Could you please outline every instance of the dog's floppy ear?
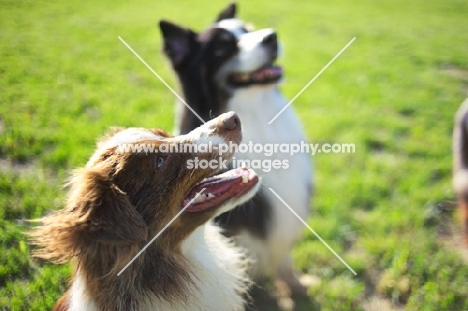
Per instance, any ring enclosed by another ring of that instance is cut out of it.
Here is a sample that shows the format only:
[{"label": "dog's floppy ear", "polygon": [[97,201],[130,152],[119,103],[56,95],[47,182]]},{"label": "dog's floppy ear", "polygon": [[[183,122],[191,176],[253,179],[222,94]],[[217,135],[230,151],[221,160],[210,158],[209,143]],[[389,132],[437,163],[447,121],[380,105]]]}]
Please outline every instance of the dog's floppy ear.
[{"label": "dog's floppy ear", "polygon": [[33,244],[40,246],[39,250],[35,251],[36,256],[59,263],[64,262],[77,254],[83,254],[94,252],[102,247],[113,246],[132,247],[147,239],[148,231],[147,226],[142,217],[128,199],[127,195],[115,186],[102,171],[92,168],[86,168],[76,172],[70,182],[71,188],[69,195],[67,208],[39,219],[40,225],[33,228],[29,235]]},{"label": "dog's floppy ear", "polygon": [[146,240],[147,236],[147,226],[142,217],[131,203],[126,194],[122,191],[100,172],[91,170],[86,170],[80,178],[80,186],[86,185],[84,189],[77,189],[77,195],[81,195],[81,198],[72,198],[76,203],[75,209],[81,211],[85,216],[85,227],[82,228],[84,236],[88,237],[92,240],[108,244],[121,245],[138,243]]},{"label": "dog's floppy ear", "polygon": [[162,20],[159,22],[159,26],[164,39],[163,51],[171,61],[175,67],[181,64],[190,53],[191,43],[196,34],[187,28],[183,28],[166,20]]},{"label": "dog's floppy ear", "polygon": [[220,12],[216,21],[217,22],[221,21],[221,20],[234,18],[236,14],[236,3],[234,2],[232,2],[224,9]]}]

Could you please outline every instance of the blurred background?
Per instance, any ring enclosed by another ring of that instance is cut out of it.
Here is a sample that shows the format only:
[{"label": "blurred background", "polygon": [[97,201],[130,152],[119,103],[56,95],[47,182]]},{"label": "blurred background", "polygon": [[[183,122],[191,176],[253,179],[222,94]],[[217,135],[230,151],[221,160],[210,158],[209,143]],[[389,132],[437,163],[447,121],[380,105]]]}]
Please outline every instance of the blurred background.
[{"label": "blurred background", "polygon": [[[468,254],[461,244],[461,234],[451,181],[452,153],[451,140],[454,114],[468,94],[468,4],[466,0],[383,0],[269,1],[238,1],[238,16],[259,28],[272,27],[277,29],[284,52],[278,63],[284,67],[286,78],[280,89],[290,99],[334,57],[354,36],[358,39],[293,103],[311,142],[355,143],[356,154],[321,154],[314,156],[316,190],[309,223],[358,273],[354,277],[307,228],[293,252],[296,268],[309,275],[312,281],[308,300],[298,303],[297,310],[468,310]],[[163,18],[200,31],[208,26],[228,3],[224,1],[62,1],[0,0],[0,310],[50,310],[67,287],[70,276],[70,266],[56,266],[33,260],[24,233],[27,220],[63,207],[65,195],[63,185],[72,169],[84,165],[94,149],[96,139],[110,126],[160,127],[172,131],[174,124],[174,95],[118,40],[119,35],[157,72],[172,86],[178,86],[168,62],[161,53],[161,36],[156,23]]]}]

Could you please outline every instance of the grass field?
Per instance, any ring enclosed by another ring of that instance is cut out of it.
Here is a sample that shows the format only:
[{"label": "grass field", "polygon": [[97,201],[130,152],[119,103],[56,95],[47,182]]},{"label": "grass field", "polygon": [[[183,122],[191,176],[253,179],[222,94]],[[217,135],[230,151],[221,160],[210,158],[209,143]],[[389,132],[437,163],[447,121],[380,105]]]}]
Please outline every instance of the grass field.
[{"label": "grass field", "polygon": [[[356,154],[320,154],[314,157],[317,188],[309,224],[359,273],[355,277],[307,229],[293,252],[296,268],[314,276],[317,281],[309,290],[310,300],[300,303],[299,310],[468,310],[468,257],[459,245],[460,234],[451,185],[451,136],[454,114],[468,93],[468,2],[464,0],[405,1],[401,0],[313,1],[243,1],[239,3],[240,16],[260,27],[277,27],[285,52],[280,61],[287,73],[281,89],[291,99],[355,35],[357,40],[293,103],[312,142],[355,143]],[[63,206],[65,192],[62,187],[71,169],[84,165],[93,150],[95,139],[112,125],[173,128],[174,96],[117,38],[122,36],[171,86],[177,84],[167,62],[160,52],[161,40],[156,24],[163,17],[200,30],[211,22],[226,2],[158,1],[61,1],[1,0],[0,7],[0,310],[50,310],[67,285],[70,274],[69,266],[56,266],[32,260],[24,232],[27,228],[26,221]]]}]

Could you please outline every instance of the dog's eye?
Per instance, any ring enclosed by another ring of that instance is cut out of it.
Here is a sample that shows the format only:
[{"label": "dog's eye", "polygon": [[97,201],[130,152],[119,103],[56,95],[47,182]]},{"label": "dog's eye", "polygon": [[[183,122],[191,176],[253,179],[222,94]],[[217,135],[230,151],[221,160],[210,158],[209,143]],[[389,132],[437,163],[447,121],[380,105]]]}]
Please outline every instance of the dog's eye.
[{"label": "dog's eye", "polygon": [[165,163],[166,157],[164,157],[158,156],[156,160],[156,167],[159,168]]}]

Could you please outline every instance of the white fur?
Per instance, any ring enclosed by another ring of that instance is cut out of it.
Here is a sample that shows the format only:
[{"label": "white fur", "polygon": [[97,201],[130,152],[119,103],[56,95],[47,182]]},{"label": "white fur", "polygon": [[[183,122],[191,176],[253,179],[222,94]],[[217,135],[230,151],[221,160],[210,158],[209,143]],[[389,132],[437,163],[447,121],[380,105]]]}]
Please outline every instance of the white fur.
[{"label": "white fur", "polygon": [[453,140],[453,148],[454,158],[453,156],[454,165],[453,174],[454,172],[453,180],[453,184],[455,191],[458,195],[464,195],[468,193],[468,169],[464,161],[464,155],[465,157],[464,151],[467,143],[465,139],[466,135],[468,132],[468,98],[462,104],[456,114],[455,118],[455,122]]},{"label": "white fur", "polygon": [[[302,219],[306,220],[309,212],[309,201],[312,184],[312,168],[310,155],[298,153],[292,156],[284,153],[278,153],[271,157],[261,154],[237,154],[236,157],[240,159],[288,159],[290,168],[273,170],[268,173],[258,172],[263,178],[264,192],[272,204],[274,217],[271,232],[266,241],[259,241],[245,232],[238,237],[240,243],[248,247],[249,251],[253,251],[258,263],[254,266],[260,275],[262,271],[269,273],[276,271],[286,258],[295,240],[299,238],[304,229],[303,225],[290,210],[271,193],[267,188],[271,188],[281,196],[289,206],[295,210]],[[244,143],[251,141],[255,143],[299,143],[307,140],[298,120],[291,107],[287,108],[270,126],[268,122],[288,103],[275,87],[261,87],[257,86],[238,90],[228,103],[228,109],[237,112],[242,122],[244,139]]]},{"label": "white fur", "polygon": [[102,147],[105,149],[110,148],[121,145],[134,143],[138,141],[145,140],[156,140],[162,138],[147,129],[141,128],[128,128],[117,133],[110,139],[105,142]]},{"label": "white fur", "polygon": [[269,55],[268,55],[266,50],[261,43],[265,37],[275,32],[273,29],[263,29],[252,32],[246,33],[239,38],[238,45],[239,49],[239,53],[235,59],[236,60],[234,64],[236,67],[236,71],[242,72],[255,70],[262,66]]},{"label": "white fur", "polygon": [[85,284],[81,275],[80,271],[78,270],[72,284],[70,291],[70,298],[69,311],[79,311],[86,310],[93,311],[98,310],[95,305],[93,301],[90,299],[86,293]]},{"label": "white fur", "polygon": [[219,28],[223,28],[228,30],[232,33],[237,37],[239,37],[245,33],[243,29],[244,25],[245,26],[243,21],[239,19],[233,18],[231,19],[226,19],[219,21],[217,25]]},{"label": "white fur", "polygon": [[[243,142],[248,144],[250,140],[254,143],[299,143],[307,141],[304,132],[292,107],[287,108],[270,126],[268,122],[286,106],[287,102],[277,88],[277,84],[263,85],[255,85],[233,89],[226,80],[231,73],[248,72],[260,69],[271,62],[271,55],[268,55],[268,49],[262,43],[263,39],[275,31],[269,28],[251,32],[245,32],[243,21],[234,18],[221,21],[214,26],[223,28],[231,32],[238,40],[239,53],[229,61],[222,65],[216,76],[221,88],[227,89],[233,96],[228,100],[226,111],[234,111],[238,114],[242,124]],[[309,214],[309,203],[313,186],[313,171],[310,154],[297,154],[293,155],[278,153],[270,157],[263,154],[250,154],[240,153],[235,156],[237,160],[247,159],[252,160],[280,159],[289,161],[289,168],[272,170],[268,173],[257,171],[263,180],[265,194],[271,203],[273,216],[270,233],[265,240],[260,240],[246,231],[235,237],[239,244],[246,247],[255,263],[252,268],[254,276],[259,276],[281,274],[291,271],[290,251],[294,243],[301,235],[304,230],[304,226],[289,209],[267,189],[271,188],[276,192],[293,208],[302,219],[306,220]],[[183,106],[178,102],[177,106],[178,116],[175,121],[178,129],[180,126],[180,116]]]},{"label": "white fur", "polygon": [[[247,247],[257,262],[253,267],[254,275],[274,274],[283,269],[287,269],[290,264],[289,252],[295,242],[300,236],[304,229],[303,225],[290,210],[267,189],[271,188],[281,196],[290,207],[294,209],[301,218],[306,220],[309,213],[309,201],[312,189],[312,176],[313,172],[310,155],[300,153],[293,155],[278,153],[271,157],[261,154],[237,154],[236,158],[253,160],[276,159],[289,160],[289,168],[272,170],[268,173],[258,172],[263,177],[264,191],[272,205],[273,211],[273,221],[266,241],[260,241],[245,231],[237,237],[239,243]],[[282,109],[286,106],[287,102],[278,89],[276,84],[262,86],[256,85],[233,90],[233,95],[227,103],[227,110],[237,111],[242,123],[243,131],[243,142],[264,143],[300,143],[307,140],[299,121],[292,107],[288,107],[271,125],[267,123]],[[238,19],[230,19],[219,23],[218,27],[224,27],[238,37],[239,54],[232,60],[224,65],[220,71],[220,79],[224,78],[231,72],[246,72],[259,69],[269,61],[268,55],[262,42],[265,37],[275,31],[271,29],[265,29],[244,33],[234,27],[241,27]]]},{"label": "white fur", "polygon": [[[168,138],[160,136],[145,128],[127,128],[117,133],[108,140],[103,143],[100,147],[104,149],[109,149],[114,147],[127,145],[140,142],[138,141],[162,141],[170,143],[189,144],[209,146],[212,148],[220,145],[230,143],[226,139],[218,135],[217,130],[217,125],[218,119],[217,118],[207,122],[201,126],[184,135],[177,136]],[[94,163],[94,161],[90,161],[90,163]]]},{"label": "white fur", "polygon": [[207,122],[199,127],[184,135],[177,136],[173,138],[165,139],[168,141],[175,141],[193,144],[202,145],[202,144],[206,145],[210,144],[214,146],[216,145],[229,143],[225,139],[217,134],[217,127],[218,117]]},{"label": "white fur", "polygon": [[[176,304],[171,304],[152,295],[151,294],[139,311],[184,311],[188,310],[199,311],[215,311],[219,310],[234,311],[244,310],[244,299],[239,293],[245,292],[247,282],[245,258],[241,251],[219,233],[219,228],[210,224],[197,228],[182,244],[182,251],[189,263],[191,263],[190,272],[196,285],[192,288],[192,292],[187,302]],[[95,305],[87,296],[81,274],[78,272],[75,278],[71,289],[70,306],[70,311],[98,311]]]},{"label": "white fur", "polygon": [[238,55],[222,65],[217,74],[217,79],[223,80],[226,79],[227,75],[233,72],[248,72],[260,69],[263,66],[268,63],[271,57],[270,52],[262,43],[263,39],[267,36],[275,32],[273,29],[263,29],[251,32],[246,32],[234,27],[239,27],[239,20],[235,19],[229,19],[220,22],[217,27],[224,28],[232,33],[238,40],[238,45],[239,51]]},{"label": "white fur", "polygon": [[468,170],[466,169],[459,169],[454,173],[453,184],[456,193],[460,195],[463,195],[468,193]]}]

